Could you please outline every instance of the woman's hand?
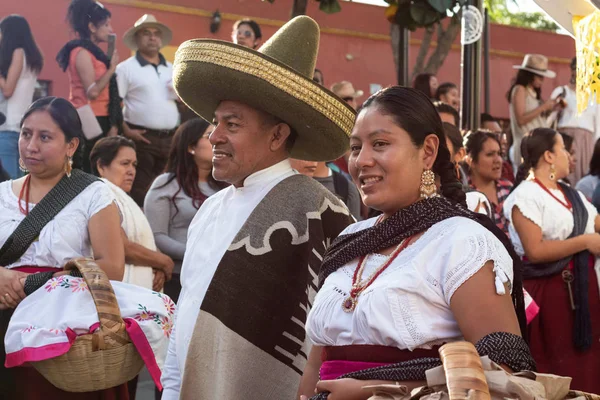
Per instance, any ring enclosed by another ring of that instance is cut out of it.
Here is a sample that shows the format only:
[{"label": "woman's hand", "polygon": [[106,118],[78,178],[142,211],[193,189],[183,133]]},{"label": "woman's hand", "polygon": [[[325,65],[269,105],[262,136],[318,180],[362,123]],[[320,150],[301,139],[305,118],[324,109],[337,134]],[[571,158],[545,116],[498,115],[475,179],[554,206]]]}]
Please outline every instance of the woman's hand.
[{"label": "woman's hand", "polygon": [[557,104],[556,99],[549,98],[551,99],[546,100],[542,106],[545,112],[552,111],[556,105]]},{"label": "woman's hand", "polygon": [[600,234],[594,233],[592,234],[586,234],[586,246],[588,251],[597,256],[600,255]]},{"label": "woman's hand", "polygon": [[18,271],[14,271],[4,268],[0,268],[0,304],[5,307],[0,309],[15,308],[26,296],[23,287],[25,278],[28,274]]},{"label": "woman's hand", "polygon": [[157,292],[163,289],[165,281],[165,273],[161,270],[155,269],[154,271],[153,290]]},{"label": "woman's hand", "polygon": [[363,389],[365,382],[360,380],[346,378],[342,379],[321,381],[317,382],[317,393],[324,392],[330,392],[327,398],[329,400],[367,400],[372,394],[370,391]]}]

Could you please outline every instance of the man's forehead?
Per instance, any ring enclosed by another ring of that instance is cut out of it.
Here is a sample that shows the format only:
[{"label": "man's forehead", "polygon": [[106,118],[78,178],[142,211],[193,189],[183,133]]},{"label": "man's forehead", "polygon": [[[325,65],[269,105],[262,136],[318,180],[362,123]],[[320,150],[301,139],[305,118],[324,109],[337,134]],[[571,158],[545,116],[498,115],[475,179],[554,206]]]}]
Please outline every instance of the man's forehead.
[{"label": "man's forehead", "polygon": [[137,32],[140,33],[160,33],[162,32],[161,29],[154,27],[148,27],[141,29]]},{"label": "man's forehead", "polygon": [[238,118],[242,118],[244,117],[249,118],[254,115],[258,116],[260,112],[257,110],[246,104],[241,102],[227,100],[220,103],[215,111],[215,116],[222,116],[220,117],[228,116],[234,116]]}]

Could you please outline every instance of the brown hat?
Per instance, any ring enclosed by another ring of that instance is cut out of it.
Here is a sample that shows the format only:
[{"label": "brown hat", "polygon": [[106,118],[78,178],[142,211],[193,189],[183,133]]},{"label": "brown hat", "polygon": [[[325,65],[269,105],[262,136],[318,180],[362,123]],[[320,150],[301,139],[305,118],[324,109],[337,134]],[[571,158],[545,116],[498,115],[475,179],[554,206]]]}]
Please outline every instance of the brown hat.
[{"label": "brown hat", "polygon": [[356,91],[353,86],[351,82],[347,81],[343,81],[341,82],[335,83],[331,86],[331,90],[342,99],[344,98],[351,97],[355,99],[362,96],[365,93],[361,90]]},{"label": "brown hat", "polygon": [[154,15],[150,14],[145,14],[136,21],[133,27],[126,31],[123,38],[124,43],[132,50],[137,50],[137,44],[135,38],[135,34],[140,30],[144,28],[149,27],[157,28],[161,31],[162,35],[162,45],[163,47],[168,45],[172,39],[172,32],[170,28],[163,24],[157,21]]},{"label": "brown hat", "polygon": [[556,77],[556,73],[554,71],[548,70],[548,60],[545,56],[537,54],[526,54],[523,61],[522,65],[516,65],[512,67],[515,69],[520,69],[528,71],[538,75],[543,76],[548,78],[552,78]]},{"label": "brown hat", "polygon": [[349,136],[354,125],[355,111],[341,99],[312,80],[318,51],[320,31],[316,22],[308,16],[299,16],[288,22],[273,35],[258,51],[221,40],[197,39],[184,42],[176,52],[173,74],[174,87],[185,104],[205,120],[212,121],[216,110],[221,101],[238,101],[277,117],[289,125],[298,135],[291,153],[292,158],[314,161],[333,160],[345,153],[349,144]]}]

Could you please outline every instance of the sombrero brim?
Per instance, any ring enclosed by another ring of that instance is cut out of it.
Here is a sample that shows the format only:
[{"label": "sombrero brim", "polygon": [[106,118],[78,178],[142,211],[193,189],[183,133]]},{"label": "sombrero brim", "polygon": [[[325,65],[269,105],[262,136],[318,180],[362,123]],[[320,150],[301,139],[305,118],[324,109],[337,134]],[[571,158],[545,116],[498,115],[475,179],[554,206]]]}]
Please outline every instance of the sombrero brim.
[{"label": "sombrero brim", "polygon": [[299,134],[290,155],[294,158],[313,161],[327,161],[337,159],[347,151],[349,144],[349,136],[354,125],[355,111],[336,95],[282,63],[257,51],[231,43],[217,40],[191,40],[182,44],[176,53],[174,65],[174,87],[179,96],[187,106],[207,121],[212,121],[219,103],[226,100],[239,101],[275,116],[289,124]]},{"label": "sombrero brim", "polygon": [[544,77],[551,78],[551,79],[556,77],[556,73],[554,71],[548,70],[543,71],[531,68],[525,67],[521,65],[515,65],[514,64],[513,69],[520,69],[525,70]]},{"label": "sombrero brim", "polygon": [[123,40],[127,47],[134,51],[137,50],[137,45],[135,39],[135,35],[138,30],[148,27],[152,27],[160,29],[162,33],[162,47],[166,46],[171,42],[172,38],[172,32],[170,28],[163,24],[156,22],[147,22],[149,23],[144,23],[136,27],[131,28],[127,30],[123,37]]}]

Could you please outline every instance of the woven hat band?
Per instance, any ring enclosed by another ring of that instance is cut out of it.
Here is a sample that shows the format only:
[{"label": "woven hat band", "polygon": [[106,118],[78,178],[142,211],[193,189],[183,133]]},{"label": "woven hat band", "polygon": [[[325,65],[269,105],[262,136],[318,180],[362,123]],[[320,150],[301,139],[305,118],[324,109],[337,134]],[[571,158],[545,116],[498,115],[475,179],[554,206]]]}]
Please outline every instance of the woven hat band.
[{"label": "woven hat band", "polygon": [[355,113],[338,99],[318,85],[286,68],[264,58],[259,55],[224,44],[205,42],[201,43],[190,41],[181,45],[176,54],[175,65],[184,63],[197,62],[211,64],[223,67],[259,78],[267,82],[271,85],[313,108],[330,120],[349,137],[354,125]]}]

